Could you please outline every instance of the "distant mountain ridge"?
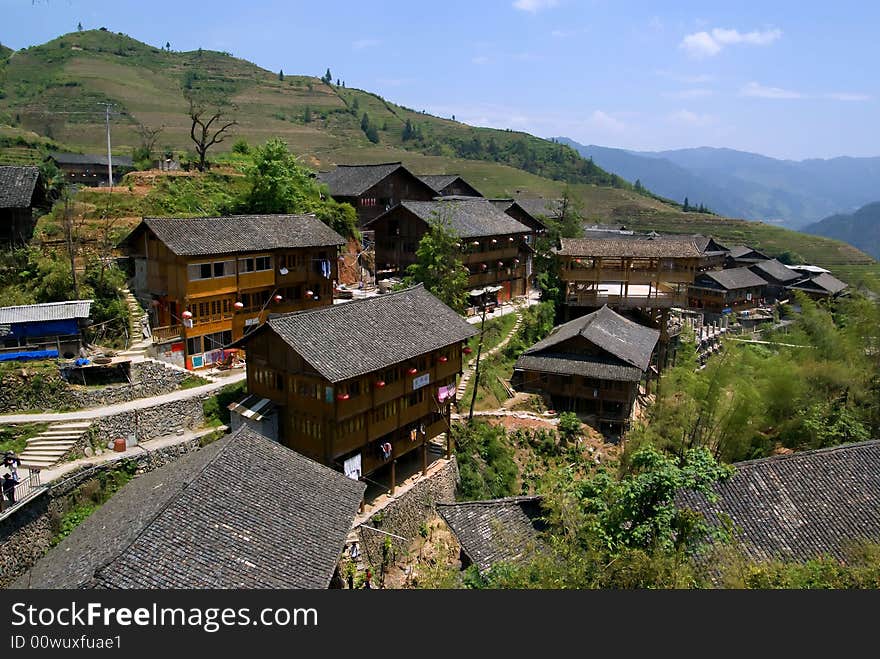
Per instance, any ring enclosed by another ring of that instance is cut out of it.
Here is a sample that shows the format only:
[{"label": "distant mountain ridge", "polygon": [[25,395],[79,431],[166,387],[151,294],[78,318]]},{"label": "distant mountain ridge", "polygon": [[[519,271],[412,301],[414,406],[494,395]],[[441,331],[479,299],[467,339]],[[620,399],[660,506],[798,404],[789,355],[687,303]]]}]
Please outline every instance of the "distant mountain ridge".
[{"label": "distant mountain ridge", "polygon": [[638,180],[650,191],[681,203],[686,196],[692,205],[703,203],[712,210],[726,216],[782,223],[791,227],[801,227],[833,214],[857,208],[876,199],[880,185],[880,157],[861,158],[845,157],[797,161],[776,159],[756,154],[729,149],[705,147],[655,152],[640,152],[590,145],[582,145],[567,138],[553,138],[572,147],[599,166],[632,182]]},{"label": "distant mountain ridge", "polygon": [[836,239],[844,241],[862,250],[880,260],[880,201],[865,205],[852,214],[836,214],[803,228],[803,232]]}]

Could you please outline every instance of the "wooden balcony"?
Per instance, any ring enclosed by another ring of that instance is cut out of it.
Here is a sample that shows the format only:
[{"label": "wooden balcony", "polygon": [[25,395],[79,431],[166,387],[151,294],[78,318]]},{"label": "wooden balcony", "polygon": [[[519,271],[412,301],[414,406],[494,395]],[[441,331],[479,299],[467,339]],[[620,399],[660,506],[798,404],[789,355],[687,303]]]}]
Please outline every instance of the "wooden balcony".
[{"label": "wooden balcony", "polygon": [[520,249],[518,244],[511,243],[511,245],[487,251],[473,252],[462,252],[461,259],[464,264],[469,264],[485,262],[490,263],[498,261],[507,261],[518,257]]},{"label": "wooden balcony", "polygon": [[690,269],[653,270],[596,268],[560,268],[560,279],[564,281],[583,282],[620,282],[627,281],[632,284],[647,284],[657,282],[684,283],[692,283],[694,279],[694,271]]},{"label": "wooden balcony", "polygon": [[687,300],[687,295],[683,293],[679,294],[663,293],[648,296],[640,295],[614,295],[598,293],[575,293],[566,295],[565,305],[574,306],[599,307],[606,305],[613,308],[669,308],[677,306],[684,306]]},{"label": "wooden balcony", "polygon": [[275,284],[275,270],[264,270],[266,271],[248,272],[239,274],[238,285],[239,290],[255,289],[269,287]]},{"label": "wooden balcony", "polygon": [[151,330],[154,342],[157,343],[163,343],[182,339],[183,333],[183,329],[182,325],[171,325],[173,326],[156,327]]},{"label": "wooden balcony", "polygon": [[190,281],[186,282],[186,296],[190,298],[227,294],[236,292],[237,288],[236,283],[236,277],[233,275],[224,277]]}]

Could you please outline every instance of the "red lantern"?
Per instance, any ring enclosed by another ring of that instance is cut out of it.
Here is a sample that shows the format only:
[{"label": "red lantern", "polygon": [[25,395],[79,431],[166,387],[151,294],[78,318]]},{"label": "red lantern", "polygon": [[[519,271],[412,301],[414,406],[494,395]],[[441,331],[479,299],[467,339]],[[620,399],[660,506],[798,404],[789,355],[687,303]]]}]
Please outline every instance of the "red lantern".
[{"label": "red lantern", "polygon": [[412,367],[407,371],[409,375],[415,375],[418,371],[416,368]]},{"label": "red lantern", "polygon": [[305,296],[310,298],[311,297],[314,295],[313,291],[309,290],[308,289],[305,293]]},{"label": "red lantern", "polygon": [[472,348],[466,346],[466,347],[463,348],[462,351],[464,354],[471,354],[472,352]]},{"label": "red lantern", "polygon": [[519,265],[520,261],[518,258],[515,258],[513,261],[514,265]]},{"label": "red lantern", "polygon": [[375,383],[375,387],[378,388],[384,388],[386,385],[385,381],[381,380],[379,380]]},{"label": "red lantern", "polygon": [[281,302],[283,298],[280,294],[278,294],[274,296],[274,300],[277,302]]},{"label": "red lantern", "polygon": [[487,270],[488,268],[487,264],[486,263],[482,263],[481,265],[481,269],[483,270]]},{"label": "red lantern", "polygon": [[341,393],[337,395],[337,400],[344,401],[349,399],[350,395],[347,393]]},{"label": "red lantern", "polygon": [[504,267],[504,263],[502,261],[498,261],[497,265],[499,269]]},{"label": "red lantern", "polygon": [[194,316],[193,315],[189,310],[185,310],[182,314],[183,319],[190,319]]},{"label": "red lantern", "polygon": [[510,236],[512,237],[509,237],[509,242],[513,242],[515,241],[514,237]]},{"label": "red lantern", "polygon": [[233,305],[235,309],[240,310],[244,308],[244,303],[240,301],[236,301]]},{"label": "red lantern", "polygon": [[442,363],[446,363],[448,360],[449,359],[445,356],[442,356],[438,357],[438,362]]},{"label": "red lantern", "polygon": [[497,239],[493,238],[492,240],[491,238],[491,242],[492,244],[496,244],[497,243]]}]

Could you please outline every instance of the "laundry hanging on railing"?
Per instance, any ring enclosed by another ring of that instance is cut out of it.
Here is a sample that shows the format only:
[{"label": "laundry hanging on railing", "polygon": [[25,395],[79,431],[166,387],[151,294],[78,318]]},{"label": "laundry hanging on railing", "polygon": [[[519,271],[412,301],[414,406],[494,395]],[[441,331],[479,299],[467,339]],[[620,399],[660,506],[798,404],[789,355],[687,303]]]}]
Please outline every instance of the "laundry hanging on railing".
[{"label": "laundry hanging on railing", "polygon": [[452,384],[447,386],[441,386],[438,390],[437,398],[439,402],[442,402],[449,398],[453,396],[456,390],[456,386]]},{"label": "laundry hanging on railing", "polygon": [[329,260],[324,259],[320,261],[321,271],[325,278],[331,278],[331,266]]}]

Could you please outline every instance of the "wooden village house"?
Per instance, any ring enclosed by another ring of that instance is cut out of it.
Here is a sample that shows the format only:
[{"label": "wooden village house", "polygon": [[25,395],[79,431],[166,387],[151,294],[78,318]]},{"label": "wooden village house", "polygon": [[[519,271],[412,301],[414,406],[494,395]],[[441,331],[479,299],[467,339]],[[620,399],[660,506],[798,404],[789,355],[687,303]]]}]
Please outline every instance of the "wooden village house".
[{"label": "wooden village house", "polygon": [[1,166],[0,171],[0,245],[19,245],[27,243],[32,237],[35,224],[35,210],[46,205],[46,194],[43,180],[38,167],[32,166]]},{"label": "wooden village house", "polygon": [[758,262],[771,259],[764,253],[745,245],[733,245],[729,247],[725,265],[726,268],[733,268],[752,265]]},{"label": "wooden village house", "polygon": [[802,292],[811,298],[817,300],[833,298],[845,295],[848,291],[848,284],[838,279],[827,272],[823,272],[801,279],[800,279],[787,287],[790,292],[798,291]]},{"label": "wooden village house", "polygon": [[[109,184],[109,175],[108,160],[107,155],[63,153],[57,152],[51,154],[51,158],[63,174],[68,183],[89,186],[104,186]],[[112,168],[114,184],[118,184],[124,175],[134,170],[134,164],[131,156],[122,156],[112,155],[110,162]]]},{"label": "wooden village house", "polygon": [[328,187],[331,197],[341,203],[348,203],[356,209],[358,224],[362,227],[403,200],[430,200],[437,196],[436,191],[407,169],[399,162],[367,165],[339,165],[331,171],[318,173],[318,179]]},{"label": "wooden village house", "polygon": [[[475,328],[419,285],[404,290],[322,308],[270,317],[264,325],[238,342],[247,352],[247,384],[251,396],[270,402],[276,409],[279,441],[294,450],[356,478],[382,470],[394,486],[397,460],[413,452],[421,452],[423,471],[427,463],[427,443],[449,429],[450,402],[461,370],[463,342],[477,333]],[[232,406],[246,417],[249,405]],[[261,414],[266,414],[266,403],[260,403]]]},{"label": "wooden village house", "polygon": [[704,252],[693,237],[654,237],[611,234],[607,236],[576,239],[561,238],[561,246],[557,251],[560,278],[565,288],[564,304],[571,307],[597,308],[606,305],[616,309],[640,308],[667,309],[673,306],[683,306],[687,299],[687,288],[704,266]]},{"label": "wooden village house", "polygon": [[416,262],[416,253],[420,240],[436,221],[448,225],[460,240],[461,259],[469,274],[468,285],[472,289],[493,286],[501,287],[498,293],[499,302],[527,294],[527,284],[531,269],[531,248],[527,242],[532,230],[498,209],[484,198],[448,197],[431,201],[405,201],[370,222],[367,227],[375,231],[377,274],[381,276],[399,276],[405,274],[407,266]]},{"label": "wooden village house", "polygon": [[270,314],[332,305],[334,281],[338,279],[338,250],[345,240],[313,215],[256,215],[207,218],[145,218],[122,243],[134,262],[134,292],[150,311],[154,344],[161,359],[192,369],[208,366],[228,357],[223,347],[259,326]]},{"label": "wooden village house", "polygon": [[619,433],[626,430],[642,380],[647,381],[660,335],[660,331],[643,326],[620,315],[606,305],[598,310],[557,327],[545,338],[524,352],[515,363],[511,384],[518,391],[543,394],[550,398],[555,409],[595,415],[601,429]]},{"label": "wooden village house", "polygon": [[755,308],[763,303],[767,284],[766,280],[751,271],[749,267],[744,267],[704,272],[697,276],[689,289],[688,298],[688,306],[693,309],[700,309],[713,314],[722,314]]},{"label": "wooden village house", "polygon": [[787,287],[805,278],[804,276],[789,268],[776,259],[760,260],[749,267],[751,271],[766,281],[765,298],[769,301],[774,301],[786,298],[788,294]]}]

